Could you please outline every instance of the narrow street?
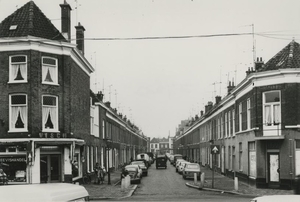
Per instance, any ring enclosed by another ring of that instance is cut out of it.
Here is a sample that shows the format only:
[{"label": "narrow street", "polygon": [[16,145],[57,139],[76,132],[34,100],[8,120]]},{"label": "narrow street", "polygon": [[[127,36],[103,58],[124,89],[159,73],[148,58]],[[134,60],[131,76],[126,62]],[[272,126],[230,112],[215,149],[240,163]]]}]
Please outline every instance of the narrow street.
[{"label": "narrow street", "polygon": [[155,162],[149,169],[148,176],[143,178],[141,183],[136,190],[133,195],[129,198],[124,199],[121,201],[229,201],[244,202],[250,201],[250,197],[241,196],[226,194],[222,194],[214,192],[202,191],[192,188],[188,187],[185,183],[193,180],[184,180],[181,175],[175,172],[175,167],[168,162],[168,166],[167,169],[155,169]]}]

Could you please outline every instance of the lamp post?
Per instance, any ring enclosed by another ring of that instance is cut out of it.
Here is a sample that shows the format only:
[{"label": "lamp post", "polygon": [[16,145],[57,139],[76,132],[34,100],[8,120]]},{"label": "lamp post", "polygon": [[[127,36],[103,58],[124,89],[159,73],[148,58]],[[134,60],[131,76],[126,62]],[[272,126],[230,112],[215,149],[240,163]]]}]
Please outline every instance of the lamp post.
[{"label": "lamp post", "polygon": [[110,159],[109,152],[111,148],[111,146],[112,140],[109,138],[107,136],[105,140],[106,144],[106,158],[108,158],[107,161],[107,169],[108,181],[108,185],[111,185],[110,172]]}]

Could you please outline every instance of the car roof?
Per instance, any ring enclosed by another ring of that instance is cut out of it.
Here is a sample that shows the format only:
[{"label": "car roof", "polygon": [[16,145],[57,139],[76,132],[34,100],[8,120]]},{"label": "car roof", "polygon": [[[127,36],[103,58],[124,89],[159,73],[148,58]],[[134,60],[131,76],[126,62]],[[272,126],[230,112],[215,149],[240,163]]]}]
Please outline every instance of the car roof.
[{"label": "car roof", "polygon": [[267,196],[263,196],[257,197],[251,200],[251,201],[260,202],[280,202],[284,201],[293,202],[299,202],[300,200],[300,195],[265,195]]},{"label": "car roof", "polygon": [[[17,185],[1,186],[1,201],[69,201],[89,196],[88,192],[83,186],[74,184],[66,183],[49,183],[45,184],[27,184]],[[11,194],[16,193],[16,189],[18,194]]]}]

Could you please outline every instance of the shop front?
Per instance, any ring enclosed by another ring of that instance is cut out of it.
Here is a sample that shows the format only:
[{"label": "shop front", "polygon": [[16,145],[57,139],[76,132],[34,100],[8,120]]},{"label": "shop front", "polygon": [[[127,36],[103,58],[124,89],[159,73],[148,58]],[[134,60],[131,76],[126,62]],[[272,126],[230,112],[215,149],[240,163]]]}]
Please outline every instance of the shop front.
[{"label": "shop front", "polygon": [[30,138],[28,139],[0,139],[0,167],[6,173],[8,180],[8,184],[33,183],[43,183],[66,182],[72,182],[74,179],[82,177],[83,150],[84,140],[67,138],[55,139],[46,139]]}]

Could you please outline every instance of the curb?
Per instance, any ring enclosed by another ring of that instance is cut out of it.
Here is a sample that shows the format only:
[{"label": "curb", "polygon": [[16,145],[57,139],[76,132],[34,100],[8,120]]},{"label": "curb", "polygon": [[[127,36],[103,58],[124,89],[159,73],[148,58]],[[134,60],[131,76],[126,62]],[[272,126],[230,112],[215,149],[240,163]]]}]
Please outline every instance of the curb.
[{"label": "curb", "polygon": [[209,188],[198,188],[200,187],[189,183],[186,183],[186,186],[201,190],[216,192],[225,193],[236,195],[241,195],[246,196],[257,197],[256,195],[252,195],[239,193],[235,191],[229,191],[217,189]]},{"label": "curb", "polygon": [[[134,185],[133,188],[127,189],[130,190],[126,196],[122,197],[91,197],[90,195],[89,200],[107,200],[118,199],[122,199],[127,198],[131,196],[132,196],[135,191],[137,187],[137,185]],[[115,185],[119,184],[117,183],[119,182],[115,183]]]}]

